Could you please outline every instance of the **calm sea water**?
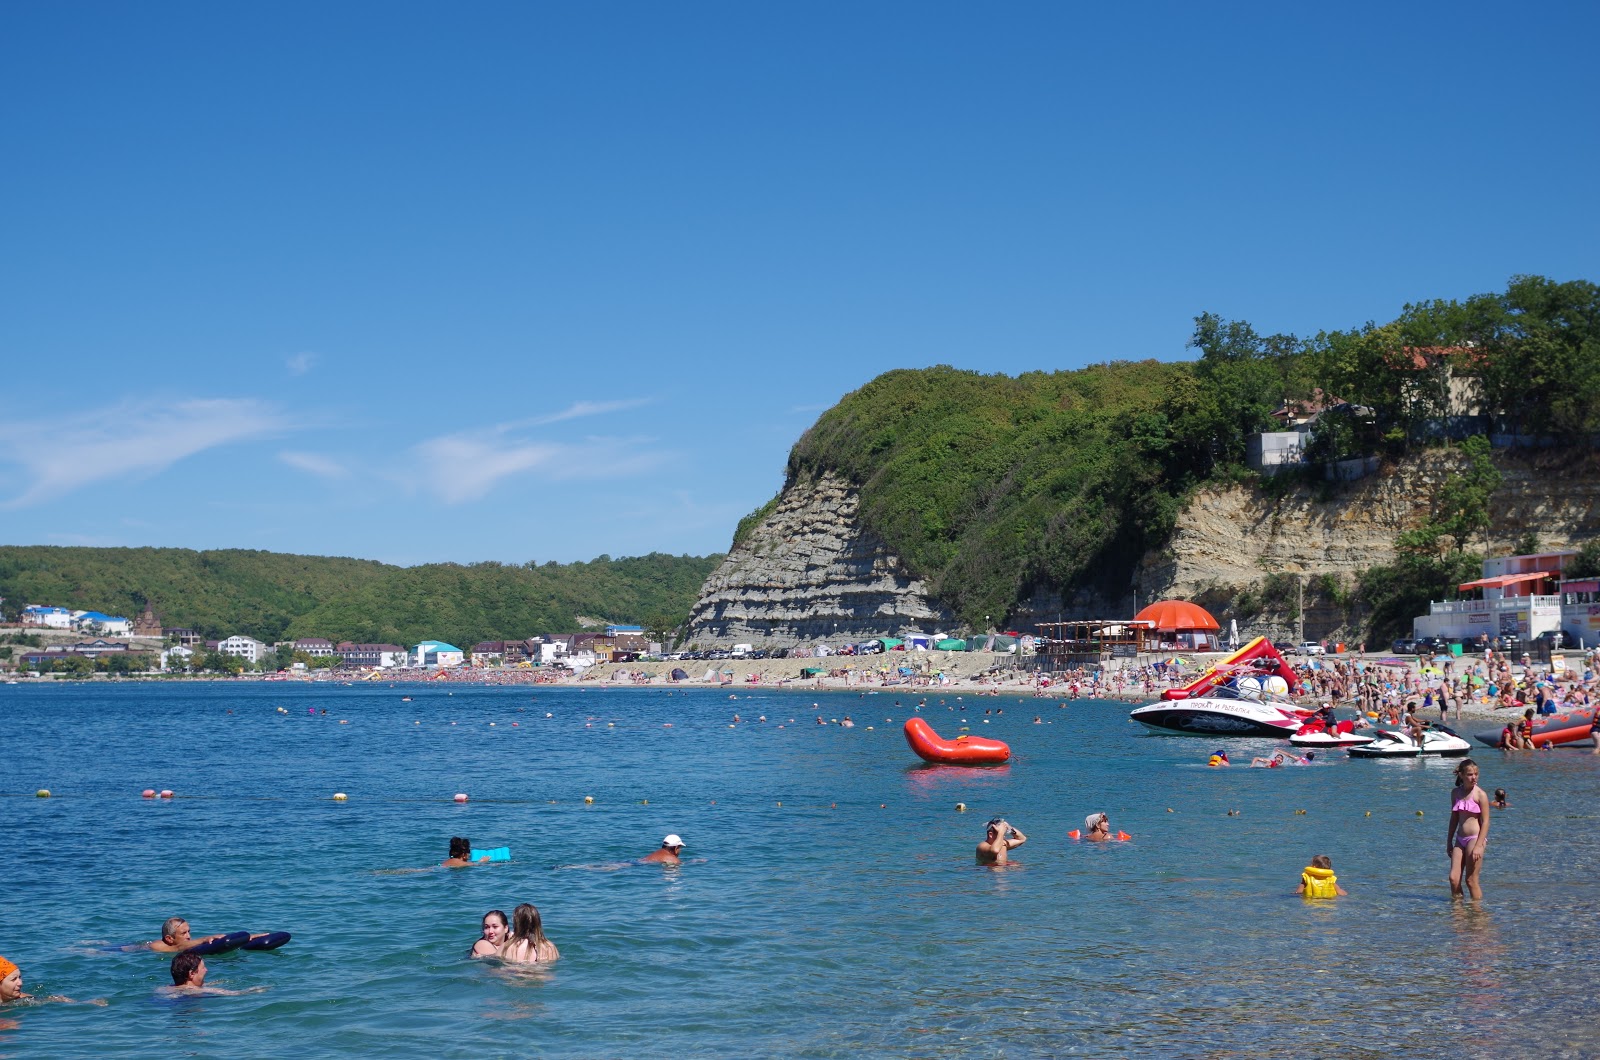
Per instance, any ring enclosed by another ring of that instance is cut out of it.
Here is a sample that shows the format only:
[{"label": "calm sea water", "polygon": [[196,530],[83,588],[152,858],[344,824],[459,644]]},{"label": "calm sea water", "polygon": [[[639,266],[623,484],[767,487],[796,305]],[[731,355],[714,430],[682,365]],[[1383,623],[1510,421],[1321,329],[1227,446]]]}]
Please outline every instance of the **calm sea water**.
[{"label": "calm sea water", "polygon": [[[1297,770],[1205,769],[1208,742],[1144,735],[1121,704],[930,696],[925,716],[951,736],[960,724],[1013,743],[1013,764],[985,771],[921,766],[899,733],[912,697],[621,689],[463,689],[197,684],[114,687],[95,685],[0,686],[0,776],[10,861],[0,893],[0,951],[23,966],[30,991],[107,998],[106,1008],[53,1005],[1,1011],[0,1056],[593,1056],[1276,1056],[1595,1055],[1600,1045],[1591,1010],[1592,900],[1600,873],[1600,758],[1572,751],[1508,758],[1485,752],[1484,787],[1508,787],[1514,806],[1494,818],[1481,908],[1448,901],[1443,852],[1451,763],[1337,761]],[[262,993],[173,1001],[156,996],[168,966],[160,955],[98,953],[98,944],[152,938],[169,915],[188,916],[196,932],[289,929],[295,940],[280,951],[211,957],[211,982]],[[544,974],[521,974],[464,959],[484,910],[534,901],[564,958]],[[993,814],[1004,814],[1030,836],[1011,872],[975,868],[971,851]],[[1351,897],[1314,906],[1292,895],[1302,865],[1327,852]],[[395,873],[437,864],[458,833],[481,847],[509,844],[516,860],[498,867]],[[691,862],[678,869],[616,864],[652,851],[668,831],[683,835]],[[1133,841],[1089,847],[1065,836],[1099,809]],[[172,802],[141,800],[145,787],[175,789]],[[1236,762],[1271,744],[1232,742]],[[814,724],[851,713],[856,729]]]}]

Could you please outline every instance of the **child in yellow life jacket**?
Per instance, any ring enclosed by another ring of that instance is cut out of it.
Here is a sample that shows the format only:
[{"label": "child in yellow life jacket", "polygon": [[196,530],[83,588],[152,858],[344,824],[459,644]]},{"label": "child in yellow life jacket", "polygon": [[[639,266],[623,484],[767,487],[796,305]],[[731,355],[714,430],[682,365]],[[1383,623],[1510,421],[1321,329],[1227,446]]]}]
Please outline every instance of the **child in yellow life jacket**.
[{"label": "child in yellow life jacket", "polygon": [[1348,894],[1338,883],[1332,868],[1331,859],[1326,855],[1316,855],[1302,873],[1299,893],[1306,899],[1330,899]]}]

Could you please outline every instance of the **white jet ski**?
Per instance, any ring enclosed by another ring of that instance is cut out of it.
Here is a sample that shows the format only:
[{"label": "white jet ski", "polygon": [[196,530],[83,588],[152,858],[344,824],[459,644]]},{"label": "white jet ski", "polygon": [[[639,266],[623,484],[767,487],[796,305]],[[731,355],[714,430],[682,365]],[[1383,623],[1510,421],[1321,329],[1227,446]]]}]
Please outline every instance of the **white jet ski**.
[{"label": "white jet ski", "polygon": [[1424,731],[1424,740],[1420,747],[1404,730],[1380,730],[1368,744],[1350,747],[1348,752],[1351,757],[1382,758],[1414,758],[1423,756],[1464,757],[1471,752],[1471,744],[1445,727],[1435,726]]},{"label": "white jet ski", "polygon": [[1298,733],[1290,737],[1290,743],[1298,747],[1316,749],[1331,749],[1363,746],[1374,742],[1374,737],[1365,733],[1345,732],[1329,732],[1324,730],[1306,733]]}]

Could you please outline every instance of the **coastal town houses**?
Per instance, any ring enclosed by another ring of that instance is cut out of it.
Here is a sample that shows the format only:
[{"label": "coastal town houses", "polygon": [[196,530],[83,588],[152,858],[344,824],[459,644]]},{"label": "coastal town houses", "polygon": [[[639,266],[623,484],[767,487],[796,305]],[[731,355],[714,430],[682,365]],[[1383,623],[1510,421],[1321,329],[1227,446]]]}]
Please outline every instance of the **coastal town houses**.
[{"label": "coastal town houses", "polygon": [[217,642],[216,650],[224,654],[241,658],[253,664],[259,662],[268,649],[268,645],[253,638],[241,635],[234,635]]},{"label": "coastal town houses", "polygon": [[23,625],[65,630],[72,628],[72,612],[67,608],[45,605],[30,605],[25,606],[20,613],[20,620]]},{"label": "coastal town houses", "polygon": [[87,632],[111,635],[126,635],[131,632],[132,624],[126,617],[109,615],[96,611],[82,611],[73,613],[72,627]]},{"label": "coastal town houses", "polygon": [[186,627],[164,627],[161,632],[168,639],[174,641],[177,645],[192,649],[203,644],[204,639],[198,630]]},{"label": "coastal town houses", "polygon": [[324,638],[304,637],[294,641],[292,645],[292,651],[296,653],[303,653],[312,658],[320,658],[329,657],[335,654],[335,647],[332,641]]},{"label": "coastal town houses", "polygon": [[343,667],[355,669],[381,669],[406,665],[408,652],[400,645],[360,643],[343,641],[336,644],[335,653],[341,657]]},{"label": "coastal town houses", "polygon": [[98,638],[92,641],[63,645],[55,645],[41,650],[24,653],[21,658],[24,663],[36,669],[43,663],[50,663],[76,656],[93,661],[109,655],[128,654],[130,649],[126,643],[108,641]]},{"label": "coastal town houses", "polygon": [[465,659],[465,651],[447,643],[433,640],[419,642],[413,649],[410,665],[420,668],[445,668],[461,666]]},{"label": "coastal town houses", "polygon": [[1430,602],[1428,614],[1413,619],[1415,637],[1437,636],[1467,644],[1486,638],[1514,637],[1527,641],[1559,628],[1579,646],[1592,647],[1600,643],[1600,579],[1567,579],[1563,573],[1578,554],[1574,549],[1488,558],[1483,561],[1481,577],[1457,587],[1468,598]]}]

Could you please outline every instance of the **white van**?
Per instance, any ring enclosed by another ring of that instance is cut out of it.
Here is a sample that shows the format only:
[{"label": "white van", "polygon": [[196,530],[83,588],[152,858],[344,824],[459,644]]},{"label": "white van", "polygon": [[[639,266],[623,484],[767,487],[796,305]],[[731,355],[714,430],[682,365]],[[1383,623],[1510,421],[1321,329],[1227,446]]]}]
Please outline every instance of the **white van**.
[{"label": "white van", "polygon": [[735,644],[731,650],[732,657],[740,657],[748,654],[753,651],[753,644],[743,643],[745,644]]}]

